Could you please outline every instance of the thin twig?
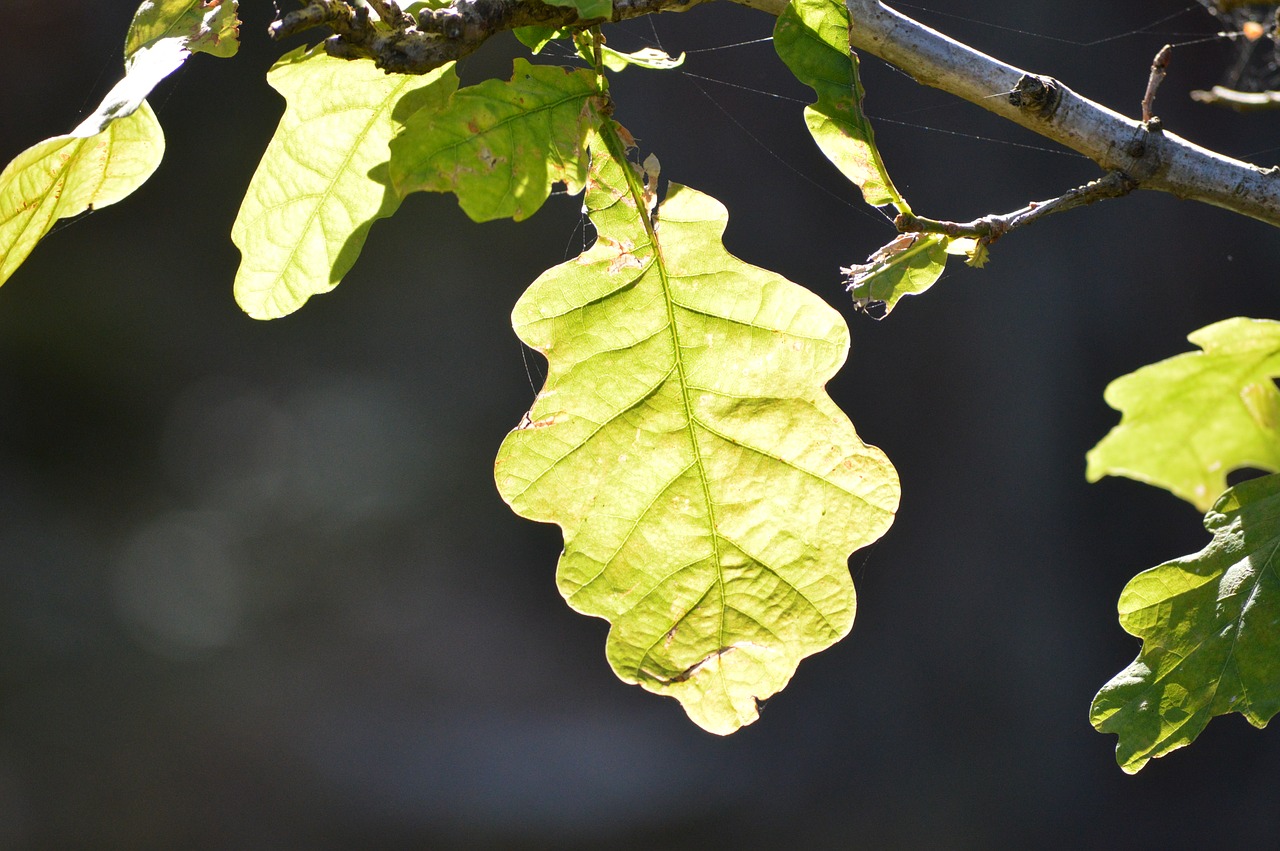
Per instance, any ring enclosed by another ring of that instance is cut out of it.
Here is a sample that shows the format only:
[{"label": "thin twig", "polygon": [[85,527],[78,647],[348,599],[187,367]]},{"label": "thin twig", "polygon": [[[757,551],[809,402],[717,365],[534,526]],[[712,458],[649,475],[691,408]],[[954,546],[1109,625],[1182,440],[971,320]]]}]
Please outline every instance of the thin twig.
[{"label": "thin twig", "polygon": [[1221,106],[1240,112],[1248,112],[1272,110],[1280,108],[1280,91],[1245,92],[1222,86],[1216,86],[1209,90],[1195,90],[1190,93],[1191,98],[1200,103]]},{"label": "thin twig", "polygon": [[965,223],[936,220],[905,213],[897,215],[894,224],[900,233],[938,233],[953,237],[967,237],[976,238],[988,245],[1015,229],[1029,225],[1048,216],[1085,206],[1107,199],[1121,197],[1139,187],[1139,182],[1119,171],[1112,171],[1104,176],[1049,200],[1032,202],[1020,209],[1006,214],[993,214]]},{"label": "thin twig", "polygon": [[1172,54],[1172,45],[1165,44],[1157,53],[1152,63],[1146,91],[1141,104],[1143,124],[1150,123],[1154,117],[1154,102],[1159,87],[1166,77]]}]

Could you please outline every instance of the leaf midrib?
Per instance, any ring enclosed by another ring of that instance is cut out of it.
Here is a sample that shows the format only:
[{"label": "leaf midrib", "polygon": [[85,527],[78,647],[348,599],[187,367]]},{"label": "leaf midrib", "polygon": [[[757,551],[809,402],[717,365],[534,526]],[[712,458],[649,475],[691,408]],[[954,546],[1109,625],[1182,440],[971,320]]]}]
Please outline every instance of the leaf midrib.
[{"label": "leaf midrib", "polygon": [[[720,612],[718,620],[718,648],[725,648],[726,599],[720,539],[716,510],[697,432],[697,423],[684,360],[684,348],[681,342],[676,315],[677,304],[671,285],[671,277],[668,271],[664,253],[651,217],[643,211],[647,210],[642,190],[638,191],[637,179],[623,157],[622,162],[628,185],[655,252],[654,265],[658,272],[666,308],[681,402],[686,416],[686,429],[694,456],[694,463],[704,499],[711,536],[715,573],[715,584],[719,592]],[[722,674],[718,679],[727,699],[730,697]]]},{"label": "leaf midrib", "polygon": [[[279,286],[284,286],[295,300],[307,294],[295,288],[287,279],[291,271],[295,271],[298,265],[297,258],[302,245],[323,210],[336,194],[338,184],[348,175],[351,163],[367,140],[377,122],[389,111],[389,106],[413,79],[406,79],[399,84],[373,109],[369,119],[354,138],[340,166],[328,180],[322,193],[309,193],[316,201],[289,253],[270,285],[256,291],[272,295]],[[332,113],[327,112],[315,118],[329,117]],[[349,107],[335,112],[352,111]],[[311,166],[302,163],[307,169]]]}]

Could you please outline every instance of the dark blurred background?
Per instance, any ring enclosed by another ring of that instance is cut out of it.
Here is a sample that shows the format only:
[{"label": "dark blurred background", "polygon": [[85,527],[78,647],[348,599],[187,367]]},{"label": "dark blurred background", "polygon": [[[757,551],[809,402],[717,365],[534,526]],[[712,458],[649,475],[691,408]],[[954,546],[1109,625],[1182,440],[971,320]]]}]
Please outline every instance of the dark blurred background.
[{"label": "dark blurred background", "polygon": [[[516,518],[491,485],[492,454],[532,401],[542,360],[522,353],[507,314],[540,271],[581,251],[580,198],[555,197],[529,223],[470,224],[450,196],[416,196],[374,229],[361,261],[340,287],[289,318],[262,324],[242,315],[230,294],[239,256],[227,236],[244,190],[283,107],[262,76],[282,50],[264,37],[273,4],[249,0],[238,59],[196,58],[152,98],[169,139],[165,164],[137,195],[51,234],[0,295],[0,848],[880,848],[1277,847],[1280,739],[1233,716],[1214,721],[1196,744],[1127,777],[1113,763],[1114,740],[1090,729],[1090,698],[1139,648],[1116,624],[1115,599],[1132,574],[1207,543],[1197,512],[1163,492],[1124,480],[1084,483],[1084,453],[1118,418],[1101,400],[1109,379],[1187,349],[1186,333],[1232,315],[1280,318],[1273,280],[1280,254],[1276,230],[1225,212],[1149,192],[1072,213],[1005,238],[982,273],[957,264],[929,294],[905,302],[882,324],[855,314],[836,270],[863,258],[892,235],[810,143],[796,103],[749,89],[805,100],[767,43],[691,54],[682,74],[628,70],[614,81],[619,116],[671,178],[717,196],[730,208],[729,250],[811,287],[848,316],[854,350],[830,389],[865,439],[886,449],[904,479],[902,513],[885,540],[852,558],[860,615],[850,638],[805,663],[757,724],[723,740],[693,727],[677,705],[618,682],[603,657],[606,624],[570,612],[553,585],[559,531]],[[1097,167],[866,57],[867,104],[892,173],[918,212],[956,220],[1010,210],[1096,177]],[[1120,35],[1185,8],[1189,0],[924,0],[907,13],[1132,116],[1157,47],[1219,28],[1198,8],[1156,29],[1194,35]],[[0,161],[76,125],[114,81],[134,0],[6,0]],[[1280,120],[1196,107],[1185,92],[1217,82],[1230,61],[1229,44],[1179,48],[1156,108],[1174,133],[1266,166],[1280,161]],[[770,35],[772,18],[720,3],[652,21],[669,51],[715,48]],[[467,63],[464,79],[507,75],[515,41],[502,37]],[[632,50],[655,38],[648,19],[613,29],[612,45]]]}]

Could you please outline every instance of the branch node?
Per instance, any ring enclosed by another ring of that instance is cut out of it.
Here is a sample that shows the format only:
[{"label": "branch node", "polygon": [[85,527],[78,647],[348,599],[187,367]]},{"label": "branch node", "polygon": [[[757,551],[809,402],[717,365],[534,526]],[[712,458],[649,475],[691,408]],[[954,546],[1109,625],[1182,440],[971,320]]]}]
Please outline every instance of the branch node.
[{"label": "branch node", "polygon": [[1061,97],[1060,86],[1051,78],[1025,73],[1018,81],[1008,96],[1009,103],[1023,112],[1031,113],[1045,120],[1050,119],[1058,107]]}]

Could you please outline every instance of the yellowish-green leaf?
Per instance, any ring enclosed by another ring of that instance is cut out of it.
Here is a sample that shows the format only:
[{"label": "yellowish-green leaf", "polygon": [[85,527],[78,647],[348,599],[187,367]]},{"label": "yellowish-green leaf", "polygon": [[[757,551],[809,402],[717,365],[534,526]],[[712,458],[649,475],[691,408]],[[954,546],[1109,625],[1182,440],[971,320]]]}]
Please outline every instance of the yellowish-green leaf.
[{"label": "yellowish-green leaf", "polygon": [[867,263],[841,268],[846,276],[846,287],[852,294],[856,306],[863,311],[883,310],[883,315],[888,315],[903,297],[922,293],[931,287],[943,273],[952,240],[944,235],[931,233],[903,233],[868,257]]},{"label": "yellowish-green leaf", "polygon": [[572,30],[539,26],[518,27],[513,31],[518,40],[527,46],[535,54],[540,53],[552,40],[567,38],[572,35]]},{"label": "yellowish-green leaf", "polygon": [[1205,511],[1226,487],[1226,476],[1235,469],[1254,468],[1270,472],[1280,471],[1280,396],[1273,379],[1280,375],[1280,322],[1235,317],[1206,327],[1188,336],[1203,351],[1183,354],[1143,368],[1110,383],[1104,396],[1109,405],[1122,412],[1121,422],[1088,453],[1087,480],[1096,481],[1105,475],[1125,476],[1166,489]]},{"label": "yellowish-green leaf", "polygon": [[105,97],[100,106],[71,134],[86,137],[101,132],[111,121],[131,115],[150,94],[156,85],[180,67],[193,52],[202,52],[222,57],[234,56],[238,48],[237,0],[148,0],[137,9],[125,45],[126,74]]},{"label": "yellowish-green leaf", "polygon": [[162,161],[165,137],[151,109],[145,103],[128,117],[110,123],[102,132],[86,137],[72,135],[50,138],[23,152],[0,173],[0,284],[8,279],[57,220],[110,205],[128,196],[146,181]]},{"label": "yellowish-green leaf", "polygon": [[586,204],[599,238],[585,254],[543,274],[518,302],[512,320],[521,338],[549,358],[547,381],[523,423],[505,439],[494,472],[500,493],[521,516],[561,525],[566,543],[557,573],[559,588],[573,608],[611,621],[606,655],[620,679],[678,699],[697,725],[723,735],[757,719],[757,703],[784,688],[801,660],[847,635],[854,616],[855,596],[846,561],[852,551],[879,538],[891,523],[900,496],[897,476],[882,452],[863,443],[823,386],[847,358],[848,330],[840,315],[804,288],[729,255],[721,245],[728,214],[719,201],[674,183],[651,220],[655,187],[642,185],[639,170],[622,159],[622,143],[610,125],[594,148]]},{"label": "yellowish-green leaf", "polygon": [[[620,72],[631,66],[639,67],[651,70],[668,70],[680,67],[684,62],[686,57],[683,52],[677,57],[673,57],[660,48],[650,47],[629,53],[619,51],[609,47],[601,41],[599,45],[600,61],[603,67],[611,71]],[[594,67],[597,46],[592,31],[569,31],[579,56]],[[535,54],[545,44],[534,50]]]},{"label": "yellowish-green leaf", "polygon": [[581,191],[587,170],[586,141],[588,132],[599,123],[597,78],[591,71],[534,65],[516,58],[511,81],[491,80],[455,91],[445,109],[410,116],[403,131],[391,143],[391,178],[401,195],[416,191],[455,192],[462,208],[475,222],[510,217],[518,221],[532,215],[546,201],[553,183],[564,182],[571,194]]},{"label": "yellowish-green leaf", "polygon": [[107,93],[99,107],[68,135],[45,140],[22,153],[0,174],[0,284],[12,275],[57,220],[116,202],[136,190],[157,168],[164,151],[163,133],[145,100],[157,84],[183,64],[192,52],[204,52],[223,57],[234,55],[238,47],[237,0],[145,0],[136,11],[125,45],[125,76]]},{"label": "yellowish-green leaf", "polygon": [[684,63],[686,56],[683,52],[677,57],[672,57],[663,50],[651,47],[628,53],[618,51],[603,45],[601,51],[603,65],[610,70],[619,72],[631,66],[654,70],[669,70],[679,67]]},{"label": "yellowish-green leaf", "polygon": [[849,45],[849,14],[843,0],[793,0],[778,18],[774,32],[774,45],[779,56],[801,82],[814,89],[819,99],[814,105],[805,108],[805,118],[811,134],[823,152],[851,182],[859,186],[866,202],[874,206],[894,205],[900,212],[911,212],[909,207],[890,179],[874,140],[873,130],[862,109],[864,90],[860,80],[857,57],[851,53]]},{"label": "yellowish-green leaf", "polygon": [[967,265],[973,268],[983,269],[990,262],[990,243],[982,239],[962,238],[952,241],[948,248],[948,254],[959,254],[965,256]]},{"label": "yellowish-green leaf", "polygon": [[137,52],[162,41],[177,41],[190,53],[200,52],[224,58],[235,56],[239,45],[239,22],[237,15],[238,0],[145,0],[137,10],[126,38],[125,51],[126,61],[131,60]]},{"label": "yellowish-green leaf", "polygon": [[391,75],[379,70],[370,62],[335,59],[318,47],[306,52],[302,47],[283,57],[268,74],[268,81],[286,100],[286,110],[251,182],[231,234],[242,253],[242,262],[234,284],[237,301],[247,314],[260,319],[276,318],[297,310],[310,296],[332,290],[355,263],[374,221],[391,215],[402,201],[387,177],[388,144],[409,114],[438,112],[458,83],[451,64],[424,75]]},{"label": "yellowish-green leaf", "polygon": [[1272,475],[1245,482],[1222,495],[1204,520],[1214,538],[1203,551],[1140,573],[1126,587],[1118,604],[1123,628],[1144,642],[1137,659],[1102,688],[1092,704],[1091,721],[1100,732],[1118,734],[1117,761],[1128,774],[1138,771],[1150,760],[1191,743],[1215,716],[1239,711],[1253,726],[1264,727],[1280,708],[1280,476]]},{"label": "yellowish-green leaf", "polygon": [[612,18],[613,10],[612,0],[547,0],[548,5],[572,8],[576,10],[580,21],[584,22],[593,20],[602,21],[607,21]]}]

